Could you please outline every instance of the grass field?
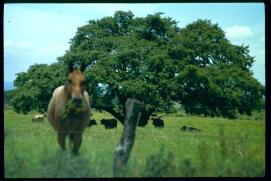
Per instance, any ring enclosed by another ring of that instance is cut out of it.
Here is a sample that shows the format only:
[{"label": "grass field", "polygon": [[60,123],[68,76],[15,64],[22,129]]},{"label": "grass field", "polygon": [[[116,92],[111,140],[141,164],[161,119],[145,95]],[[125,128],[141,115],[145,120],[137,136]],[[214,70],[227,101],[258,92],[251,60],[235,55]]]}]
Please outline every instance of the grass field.
[{"label": "grass field", "polygon": [[[230,120],[222,118],[208,118],[189,116],[165,115],[163,118],[165,122],[165,128],[156,128],[150,123],[144,128],[137,128],[135,143],[124,176],[133,177],[160,177],[164,176],[171,177],[181,177],[192,176],[203,177],[224,176],[229,177],[233,176],[237,177],[250,176],[264,176],[265,172],[265,121],[263,116],[243,117],[237,120]],[[26,177],[84,177],[113,177],[113,168],[112,170],[114,149],[119,140],[123,128],[120,123],[115,130],[106,130],[98,120],[98,125],[86,129],[83,138],[83,143],[80,149],[80,155],[75,157],[71,155],[70,150],[62,152],[57,144],[56,135],[47,120],[43,123],[32,123],[31,119],[35,112],[25,115],[18,114],[7,108],[4,113],[4,158],[5,178]],[[201,129],[200,133],[182,132],[179,130],[183,125],[192,126]],[[110,118],[110,114],[94,112],[93,118],[99,120],[102,118]]]}]

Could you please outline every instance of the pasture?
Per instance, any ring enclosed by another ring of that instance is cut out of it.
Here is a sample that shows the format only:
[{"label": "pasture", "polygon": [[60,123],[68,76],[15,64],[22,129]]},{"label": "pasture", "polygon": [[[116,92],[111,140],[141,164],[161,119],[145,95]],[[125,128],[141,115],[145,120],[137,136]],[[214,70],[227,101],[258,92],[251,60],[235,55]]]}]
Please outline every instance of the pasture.
[{"label": "pasture", "polygon": [[[221,118],[217,118],[189,116],[177,114],[164,115],[163,119],[165,124],[164,128],[155,128],[149,119],[149,124],[144,128],[138,127],[136,131],[136,138],[124,176],[127,177],[184,177],[188,176],[202,177],[225,176],[225,177],[264,176],[265,172],[265,125],[264,116],[240,117],[240,119],[232,120]],[[122,132],[123,126],[118,122],[117,128],[107,130],[100,123],[101,118],[112,118],[109,114],[105,113],[94,112],[92,118],[96,119],[98,124],[87,128],[83,135],[83,142],[79,152],[79,156],[72,156],[70,150],[65,151],[61,151],[56,140],[56,134],[46,118],[44,123],[32,123],[31,119],[36,113],[32,112],[27,115],[18,114],[8,109],[4,110],[4,156],[5,178],[12,178],[21,177],[25,178],[34,177],[36,178],[51,177],[84,177],[113,177],[113,154]],[[181,132],[180,129],[183,125],[192,126],[201,129],[201,132]]]}]

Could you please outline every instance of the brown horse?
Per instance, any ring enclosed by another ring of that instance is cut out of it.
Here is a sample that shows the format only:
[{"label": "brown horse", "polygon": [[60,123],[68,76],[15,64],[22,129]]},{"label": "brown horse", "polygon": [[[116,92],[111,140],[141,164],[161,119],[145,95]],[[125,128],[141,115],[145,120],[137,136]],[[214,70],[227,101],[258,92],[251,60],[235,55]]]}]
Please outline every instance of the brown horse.
[{"label": "brown horse", "polygon": [[69,70],[68,79],[65,84],[59,87],[54,90],[53,95],[49,103],[47,111],[48,113],[48,119],[50,123],[57,133],[57,139],[60,146],[64,151],[66,149],[65,144],[66,136],[69,135],[70,141],[72,145],[72,153],[78,154],[82,141],[82,135],[85,128],[88,124],[90,115],[90,109],[89,98],[88,94],[84,89],[84,78],[83,74],[84,64],[80,67],[75,68],[69,63]]}]

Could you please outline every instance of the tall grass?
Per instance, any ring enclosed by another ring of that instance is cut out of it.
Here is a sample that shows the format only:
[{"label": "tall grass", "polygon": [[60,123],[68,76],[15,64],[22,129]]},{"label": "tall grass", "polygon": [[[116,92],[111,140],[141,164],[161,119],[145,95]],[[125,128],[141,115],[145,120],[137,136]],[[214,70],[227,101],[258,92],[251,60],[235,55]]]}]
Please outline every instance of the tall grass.
[{"label": "tall grass", "polygon": [[[254,115],[248,119],[229,120],[222,118],[213,118],[191,117],[184,115],[180,117],[173,115],[164,115],[165,127],[162,129],[158,129],[149,124],[144,128],[137,128],[135,143],[127,167],[123,176],[128,177],[203,177],[207,176],[211,177],[222,176],[264,176],[265,172],[265,123],[263,118],[259,119]],[[31,177],[40,178],[50,178],[54,177],[59,178],[67,177],[71,178],[106,177],[112,177],[113,155],[115,147],[119,140],[123,129],[122,125],[118,124],[117,129],[111,130],[105,130],[98,120],[98,125],[87,128],[83,136],[83,143],[81,147],[79,156],[72,156],[71,151],[61,151],[56,140],[56,134],[47,121],[43,123],[32,123],[31,118],[36,112],[33,112],[27,115],[16,114],[11,110],[5,110],[4,115],[4,155],[5,177],[10,178],[15,178],[19,177],[27,178]],[[181,132],[180,127],[184,125],[196,127],[203,131],[198,133],[186,132]],[[93,118],[97,120],[104,118],[110,118],[110,114],[94,112]]]}]

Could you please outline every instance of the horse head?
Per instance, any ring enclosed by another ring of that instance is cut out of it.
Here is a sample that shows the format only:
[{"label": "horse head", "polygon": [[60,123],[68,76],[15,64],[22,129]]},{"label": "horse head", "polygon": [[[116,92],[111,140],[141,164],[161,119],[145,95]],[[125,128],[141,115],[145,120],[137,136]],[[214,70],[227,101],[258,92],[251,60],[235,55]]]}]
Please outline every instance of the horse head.
[{"label": "horse head", "polygon": [[69,71],[66,84],[65,83],[65,88],[67,96],[73,100],[75,102],[82,102],[82,101],[84,94],[84,84],[85,78],[83,74],[84,68],[85,70],[85,66],[84,62],[80,67],[78,64],[73,65],[72,63],[69,63]]}]

